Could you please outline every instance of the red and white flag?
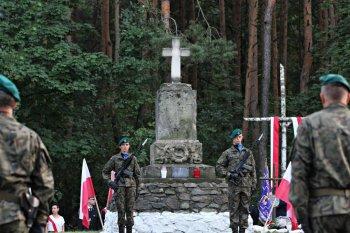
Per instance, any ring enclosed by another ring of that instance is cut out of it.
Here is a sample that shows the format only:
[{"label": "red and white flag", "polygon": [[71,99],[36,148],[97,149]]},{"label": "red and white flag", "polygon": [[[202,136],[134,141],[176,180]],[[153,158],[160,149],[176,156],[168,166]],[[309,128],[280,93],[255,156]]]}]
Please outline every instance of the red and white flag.
[{"label": "red and white flag", "polygon": [[[290,162],[281,182],[276,190],[275,195],[278,198],[286,202],[287,206],[287,216],[291,219],[292,225],[293,230],[297,229],[298,225],[296,215],[293,207],[290,201],[289,200],[289,196],[291,179],[292,165]],[[296,138],[298,125],[302,123],[302,118],[300,117],[292,117],[292,120],[294,132],[294,135]]]},{"label": "red and white flag", "polygon": [[92,181],[88,167],[85,159],[83,159],[82,171],[81,182],[81,191],[80,200],[79,219],[83,220],[82,221],[82,224],[85,228],[89,229],[89,216],[88,205],[88,201],[90,197],[95,197],[95,193]]},{"label": "red and white flag", "polygon": [[291,175],[292,167],[290,162],[281,182],[280,183],[277,189],[276,188],[275,196],[286,203],[287,205],[287,215],[291,220],[292,224],[292,228],[293,230],[297,229],[298,225],[296,215],[293,207],[288,197],[290,190]]}]

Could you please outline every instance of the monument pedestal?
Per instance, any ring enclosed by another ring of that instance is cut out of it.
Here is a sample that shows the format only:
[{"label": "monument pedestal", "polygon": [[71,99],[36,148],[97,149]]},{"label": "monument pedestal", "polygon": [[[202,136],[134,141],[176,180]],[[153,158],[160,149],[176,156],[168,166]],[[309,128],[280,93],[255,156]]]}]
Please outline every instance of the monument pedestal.
[{"label": "monument pedestal", "polygon": [[228,211],[228,200],[227,196],[228,188],[227,182],[223,179],[219,178],[215,178],[211,179],[207,178],[202,178],[198,179],[194,178],[168,178],[164,179],[160,178],[142,178],[141,181],[142,184],[139,197],[136,203],[135,210],[138,212],[161,212],[165,211],[176,212],[223,212]]}]

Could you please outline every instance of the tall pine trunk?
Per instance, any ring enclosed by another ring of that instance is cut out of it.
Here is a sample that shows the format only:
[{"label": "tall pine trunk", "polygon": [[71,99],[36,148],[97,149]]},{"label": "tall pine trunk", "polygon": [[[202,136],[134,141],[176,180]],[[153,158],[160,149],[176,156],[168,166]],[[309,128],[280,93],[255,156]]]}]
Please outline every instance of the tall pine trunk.
[{"label": "tall pine trunk", "polygon": [[312,25],[312,1],[310,0],[304,0],[304,50],[303,65],[300,77],[300,91],[303,92],[307,90],[307,85],[309,81],[313,61],[312,48],[313,44]]},{"label": "tall pine trunk", "polygon": [[225,0],[219,0],[219,4],[220,18],[220,31],[221,35],[225,40],[226,38],[226,30],[225,13]]},{"label": "tall pine trunk", "polygon": [[121,41],[120,34],[120,0],[115,0],[115,51],[114,56],[115,62],[117,62],[119,61],[120,51],[120,39]]},{"label": "tall pine trunk", "polygon": [[[263,34],[263,70],[262,93],[262,117],[268,117],[269,113],[269,91],[270,87],[271,65],[271,36],[272,16],[275,6],[276,0],[268,0],[264,15]],[[262,140],[261,144],[262,152],[261,150],[260,164],[264,164],[266,156],[266,145],[267,141],[265,136]],[[264,135],[268,135],[268,124],[264,121],[262,125]]]},{"label": "tall pine trunk", "polygon": [[241,11],[242,5],[242,0],[233,0],[233,7],[232,11],[233,13],[234,41],[236,45],[236,48],[237,54],[234,61],[235,65],[234,72],[234,77],[232,85],[231,85],[234,90],[241,92],[242,90],[241,84],[242,84],[242,49],[242,15]]},{"label": "tall pine trunk", "polygon": [[[244,104],[244,117],[248,117],[250,116],[257,117],[258,115],[258,54],[257,28],[258,22],[258,0],[248,0],[249,6],[249,38],[248,57],[246,77],[245,95]],[[243,134],[247,137],[249,126],[247,121],[243,121]],[[254,124],[254,130],[253,135],[256,136],[259,130],[258,124]]]},{"label": "tall pine trunk", "polygon": [[170,32],[170,0],[162,0],[161,8],[162,12],[162,16],[166,31],[169,32]]},{"label": "tall pine trunk", "polygon": [[102,52],[108,56],[110,58],[112,58],[112,45],[110,37],[109,20],[109,8],[110,10],[109,4],[109,0],[103,0],[102,5]]},{"label": "tall pine trunk", "polygon": [[276,14],[276,10],[273,15],[272,37],[272,77],[273,83],[274,103],[274,113],[275,115],[279,115],[280,111],[280,104],[279,99],[280,93],[279,64],[279,57],[278,42],[277,31]]}]

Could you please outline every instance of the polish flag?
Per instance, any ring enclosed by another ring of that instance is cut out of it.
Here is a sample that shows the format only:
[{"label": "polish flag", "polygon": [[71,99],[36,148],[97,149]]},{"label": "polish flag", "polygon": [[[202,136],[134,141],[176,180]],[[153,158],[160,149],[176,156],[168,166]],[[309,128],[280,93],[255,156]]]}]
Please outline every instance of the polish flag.
[{"label": "polish flag", "polygon": [[276,190],[275,195],[276,197],[285,202],[286,202],[287,206],[287,215],[291,220],[292,224],[292,228],[293,230],[297,229],[298,225],[296,215],[293,207],[289,200],[289,197],[288,197],[290,190],[291,175],[292,167],[290,162],[281,182]]},{"label": "polish flag", "polygon": [[88,201],[90,197],[95,197],[95,193],[92,181],[88,167],[85,159],[83,159],[82,171],[81,182],[81,191],[80,200],[79,219],[83,220],[82,221],[82,225],[86,228],[89,229],[89,224],[90,224],[89,220]]},{"label": "polish flag", "polygon": [[[288,197],[290,190],[291,175],[292,169],[292,165],[290,162],[281,182],[276,190],[275,195],[278,198],[286,202],[287,206],[287,215],[291,220],[292,224],[292,228],[293,230],[297,229],[298,225],[296,215],[293,207],[289,200],[289,197]],[[302,123],[302,117],[292,117],[292,120],[294,132],[294,134],[295,138],[297,135],[297,130],[298,126]]]}]

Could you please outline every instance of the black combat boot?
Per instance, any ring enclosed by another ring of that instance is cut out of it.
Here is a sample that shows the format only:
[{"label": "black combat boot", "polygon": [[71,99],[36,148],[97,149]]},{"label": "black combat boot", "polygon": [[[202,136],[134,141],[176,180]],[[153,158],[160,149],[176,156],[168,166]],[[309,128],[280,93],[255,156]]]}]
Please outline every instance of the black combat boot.
[{"label": "black combat boot", "polygon": [[126,233],[132,233],[132,226],[126,226]]},{"label": "black combat boot", "polygon": [[119,233],[125,233],[125,226],[123,225],[118,225],[119,231]]}]

